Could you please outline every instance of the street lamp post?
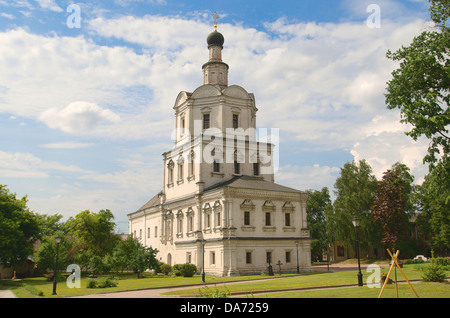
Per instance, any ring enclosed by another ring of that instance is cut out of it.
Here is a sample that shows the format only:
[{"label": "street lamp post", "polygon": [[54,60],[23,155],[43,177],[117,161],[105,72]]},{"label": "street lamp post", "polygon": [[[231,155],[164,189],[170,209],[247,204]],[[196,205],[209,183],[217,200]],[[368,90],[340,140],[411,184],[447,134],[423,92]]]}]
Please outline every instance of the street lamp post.
[{"label": "street lamp post", "polygon": [[301,272],[299,270],[299,261],[298,248],[299,242],[297,241],[295,241],[296,246],[296,250],[297,256],[296,254],[297,260],[297,273]]},{"label": "street lamp post", "polygon": [[58,260],[59,249],[59,245],[61,241],[61,237],[59,236],[58,235],[55,239],[57,245],[56,258],[54,274],[53,281],[53,290],[52,295],[57,295],[56,291],[57,281]]},{"label": "street lamp post", "polygon": [[205,283],[205,260],[204,262],[205,254],[204,256],[205,252],[205,244],[206,242],[203,236],[202,237],[202,282]]},{"label": "street lamp post", "polygon": [[360,261],[359,248],[358,233],[358,229],[360,225],[360,221],[362,221],[358,218],[354,218],[353,217],[352,222],[355,228],[355,239],[356,247],[355,247],[358,260],[358,275],[357,273],[358,281],[358,286],[363,286],[362,274],[361,272]]}]

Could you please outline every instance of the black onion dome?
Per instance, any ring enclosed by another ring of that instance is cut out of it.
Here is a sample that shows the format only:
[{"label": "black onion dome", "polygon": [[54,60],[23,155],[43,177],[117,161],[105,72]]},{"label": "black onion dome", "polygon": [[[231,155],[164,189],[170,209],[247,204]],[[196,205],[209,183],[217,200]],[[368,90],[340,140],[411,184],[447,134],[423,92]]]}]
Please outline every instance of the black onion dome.
[{"label": "black onion dome", "polygon": [[207,38],[207,42],[208,46],[213,45],[223,46],[224,42],[224,38],[222,34],[217,31],[214,31],[210,33]]}]

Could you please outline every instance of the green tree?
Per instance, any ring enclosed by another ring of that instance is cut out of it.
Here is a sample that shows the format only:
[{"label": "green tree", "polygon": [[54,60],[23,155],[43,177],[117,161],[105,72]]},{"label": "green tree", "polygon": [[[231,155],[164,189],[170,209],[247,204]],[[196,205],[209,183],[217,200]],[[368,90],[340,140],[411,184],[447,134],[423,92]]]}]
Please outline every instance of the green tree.
[{"label": "green tree", "polygon": [[[57,246],[56,241],[54,236],[44,236],[41,241],[41,245],[37,250],[35,254],[35,261],[38,267],[42,270],[48,270],[55,271],[56,262]],[[68,265],[74,263],[74,256],[72,250],[75,243],[75,239],[67,236],[61,236],[61,241],[59,246],[58,255],[58,266],[57,270],[62,271],[66,269]]]},{"label": "green tree", "polygon": [[446,175],[450,175],[450,166],[448,162],[448,157],[437,165],[426,177],[422,185],[417,188],[416,199],[417,209],[421,212],[417,218],[417,223],[419,230],[419,234],[424,238],[430,238],[430,247],[442,255],[446,255],[450,249],[450,202],[448,199],[450,196],[450,179],[445,178]]},{"label": "green tree", "polygon": [[335,228],[335,239],[342,242],[346,247],[354,247],[355,241],[354,235],[355,231],[351,220],[356,217],[361,218],[361,223],[359,231],[359,238],[360,246],[362,250],[379,245],[381,232],[381,228],[373,219],[370,215],[371,209],[377,188],[377,179],[372,173],[370,165],[364,160],[360,160],[358,164],[355,162],[345,164],[341,171],[341,175],[337,178],[334,186],[336,198],[334,204],[334,213],[330,219]]},{"label": "green tree", "polygon": [[81,266],[86,268],[90,266],[92,257],[95,256],[102,258],[111,253],[115,246],[121,239],[113,233],[115,225],[114,220],[114,215],[107,209],[105,210],[101,210],[97,213],[94,213],[88,210],[78,213],[75,217],[68,220],[65,228],[68,234],[74,236],[77,240],[77,245],[73,248],[76,252],[76,261]]},{"label": "green tree", "polygon": [[327,229],[327,225],[326,214],[333,208],[328,188],[324,186],[321,191],[315,190],[307,190],[308,195],[306,211],[307,213],[307,223],[311,233],[311,251],[313,259],[322,259],[323,252],[327,250],[328,245],[331,241],[331,233]]},{"label": "green tree", "polygon": [[401,122],[411,124],[413,129],[405,134],[416,140],[422,135],[431,140],[427,155],[425,156],[424,161],[430,163],[431,169],[441,156],[448,157],[450,149],[450,137],[448,129],[450,122],[449,102],[450,98],[450,32],[447,24],[449,16],[450,6],[450,0],[430,0],[430,11],[431,17],[436,26],[433,31],[428,30],[415,37],[409,47],[403,47],[395,52],[387,51],[387,58],[400,63],[400,67],[392,72],[393,77],[388,83],[386,101],[388,109],[400,109],[401,117]]},{"label": "green tree", "polygon": [[372,208],[372,215],[375,221],[381,225],[383,229],[383,235],[381,239],[382,244],[394,251],[399,247],[399,244],[403,243],[402,252],[407,254],[410,249],[409,244],[404,244],[409,238],[409,219],[408,212],[412,212],[411,196],[413,178],[409,172],[409,168],[403,164],[397,163],[389,170],[385,172],[382,179],[378,183],[377,191]]},{"label": "green tree", "polygon": [[16,199],[16,194],[12,194],[6,186],[0,184],[0,262],[3,266],[16,268],[24,263],[27,257],[33,255],[33,245],[40,237],[40,228],[36,216],[26,207],[27,201],[26,196],[21,199]]},{"label": "green tree", "polygon": [[42,236],[55,236],[59,234],[62,234],[64,229],[64,223],[60,221],[63,217],[62,215],[58,214],[51,215],[35,213],[36,217],[39,224],[40,230]]},{"label": "green tree", "polygon": [[435,27],[422,33],[413,39],[412,43],[407,47],[403,47],[395,52],[387,51],[387,58],[400,63],[400,67],[392,72],[392,79],[388,82],[386,101],[388,109],[399,109],[401,114],[401,122],[412,125],[412,130],[406,133],[415,140],[424,135],[430,142],[427,154],[424,158],[424,162],[429,164],[430,172],[419,192],[418,205],[422,210],[422,214],[418,216],[418,221],[421,225],[420,230],[427,233],[432,239],[432,246],[442,251],[449,248],[450,188],[450,161],[449,157],[450,147],[450,136],[449,132],[450,118],[449,104],[450,100],[450,31],[449,27],[450,5],[450,0],[430,0],[430,15]]},{"label": "green tree", "polygon": [[130,235],[126,240],[119,244],[117,249],[123,251],[119,254],[127,256],[127,266],[136,273],[138,274],[138,278],[140,278],[143,272],[148,269],[155,269],[158,265],[158,261],[156,257],[158,250],[150,247],[143,246],[140,242],[138,238],[134,238]]}]

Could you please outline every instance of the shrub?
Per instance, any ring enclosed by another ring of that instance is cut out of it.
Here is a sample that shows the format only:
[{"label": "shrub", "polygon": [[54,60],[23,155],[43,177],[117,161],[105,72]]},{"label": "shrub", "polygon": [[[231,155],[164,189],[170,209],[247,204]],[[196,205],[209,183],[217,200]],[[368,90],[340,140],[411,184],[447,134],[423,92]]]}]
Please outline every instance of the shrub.
[{"label": "shrub", "polygon": [[433,261],[424,269],[422,277],[423,281],[428,282],[443,282],[446,280],[446,276],[444,271],[442,267]]},{"label": "shrub", "polygon": [[197,269],[195,265],[190,263],[185,263],[180,266],[180,272],[183,277],[193,277],[194,275],[197,271]]},{"label": "shrub", "polygon": [[119,284],[116,281],[110,278],[108,278],[106,279],[101,281],[95,280],[92,279],[88,280],[87,288],[102,288],[115,287]]},{"label": "shrub", "polygon": [[174,264],[172,267],[172,271],[175,276],[180,276],[182,275],[181,270],[182,265],[180,264]]},{"label": "shrub", "polygon": [[165,275],[167,275],[172,271],[172,267],[168,264],[162,264],[160,268],[161,268],[161,272]]},{"label": "shrub", "polygon": [[39,290],[33,286],[31,285],[24,284],[24,286],[23,286],[26,290],[35,295],[39,296],[43,296],[45,294],[40,290]]},{"label": "shrub", "polygon": [[98,282],[97,280],[89,279],[86,287],[89,288],[97,288],[97,284]]}]

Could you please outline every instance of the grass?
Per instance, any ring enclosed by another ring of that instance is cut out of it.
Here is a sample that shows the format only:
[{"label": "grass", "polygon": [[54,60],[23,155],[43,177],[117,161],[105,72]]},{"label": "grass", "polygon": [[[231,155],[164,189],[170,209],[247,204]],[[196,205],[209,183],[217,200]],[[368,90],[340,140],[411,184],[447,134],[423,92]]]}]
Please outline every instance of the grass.
[{"label": "grass", "polygon": [[[228,292],[232,295],[241,295],[242,297],[253,296],[258,292],[263,291],[272,291],[311,287],[319,287],[345,285],[356,283],[357,271],[342,271],[344,272],[324,273],[305,273],[304,275],[283,279],[269,281],[249,282],[245,284],[240,284],[228,285],[225,287],[218,286],[216,287],[219,292]],[[375,288],[371,289],[365,286],[362,288],[351,290],[347,288],[338,291],[322,290],[314,292],[314,295],[329,294],[341,295],[341,297],[348,294],[352,297],[358,298],[361,291],[372,290],[373,292],[368,294],[368,297],[373,297],[374,294],[378,295],[380,289]],[[164,295],[190,296],[197,297],[199,294],[199,288],[194,288],[187,290],[181,290],[165,293]],[[403,270],[409,280],[414,280],[421,279],[422,272],[414,269],[412,266],[404,266]],[[450,298],[450,284],[442,283],[443,294]],[[306,291],[285,292],[287,298],[291,295],[307,295]],[[397,269],[397,277],[398,281],[404,281],[402,274]],[[371,274],[363,271],[363,281]],[[390,268],[382,268],[380,273],[387,273]],[[388,289],[394,285],[389,285],[386,289],[386,294]],[[395,277],[392,272],[391,278]],[[414,295],[411,290],[411,294]]]},{"label": "grass", "polygon": [[[364,286],[362,287],[355,287],[335,289],[309,291],[284,292],[269,294],[264,294],[252,295],[256,298],[262,297],[263,298],[378,298],[381,289],[377,288],[369,288]],[[412,285],[419,298],[450,298],[450,284],[446,283],[413,283]],[[415,294],[406,283],[402,284],[398,284],[398,298],[415,298]],[[396,298],[395,284],[386,286],[381,298]]]},{"label": "grass", "polygon": [[[89,280],[86,276],[81,278],[81,288],[69,288],[65,281],[57,282],[57,295],[52,295],[53,286],[53,282],[49,281],[44,277],[27,278],[13,282],[9,280],[0,280],[0,289],[10,289],[20,298],[33,298],[37,296],[29,292],[23,285],[31,286],[34,288],[43,292],[43,297],[49,298],[77,296],[84,295],[134,290],[153,288],[171,287],[175,286],[194,285],[203,286],[200,274],[193,277],[175,277],[154,275],[138,279],[135,274],[129,273],[118,274],[99,276],[98,279],[103,280],[112,276],[116,277],[117,287],[103,288],[86,288]],[[207,277],[207,283],[219,283],[233,281],[261,279],[261,276],[252,275],[254,276],[224,277]]]},{"label": "grass", "polygon": [[[221,292],[232,295],[238,293],[239,297],[258,297],[307,298],[311,297],[318,298],[322,297],[331,298],[335,297],[342,298],[376,298],[381,290],[377,288],[354,287],[334,289],[294,291],[284,291],[280,293],[269,293],[259,294],[258,291],[273,291],[291,289],[302,287],[314,287],[356,284],[357,271],[345,271],[332,273],[322,272],[304,273],[300,276],[284,275],[280,280],[278,275],[273,277],[263,276],[215,277],[207,276],[205,281],[210,284],[209,289],[215,292]],[[65,281],[58,282],[56,296],[52,294],[53,283],[42,277],[24,279],[16,283],[6,280],[0,281],[0,289],[11,289],[20,298],[41,298],[66,297],[99,293],[103,293],[175,286],[196,285],[189,289],[169,292],[166,296],[185,296],[198,297],[202,287],[201,276],[196,276],[189,278],[180,277],[158,276],[137,279],[135,273],[109,275],[98,278],[101,280],[113,276],[117,277],[117,287],[93,289],[86,289],[88,278],[82,277],[81,288],[68,288]],[[421,283],[412,284],[414,288],[421,298],[434,297],[450,298],[450,283]],[[414,269],[414,265],[405,265],[403,269],[409,280],[417,280],[422,278],[422,272]],[[407,284],[399,284],[399,298],[415,297]],[[395,297],[394,285],[387,285],[382,298]],[[31,290],[43,291],[43,296],[37,296],[29,292],[30,289],[22,286],[32,286]],[[247,281],[241,284],[228,284],[225,288],[219,284],[232,281]],[[364,283],[370,274],[362,270]],[[399,281],[405,280],[398,270],[397,277]],[[388,268],[382,268],[381,273],[388,272]]]}]

